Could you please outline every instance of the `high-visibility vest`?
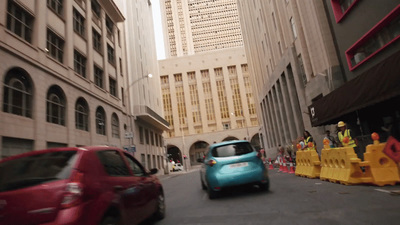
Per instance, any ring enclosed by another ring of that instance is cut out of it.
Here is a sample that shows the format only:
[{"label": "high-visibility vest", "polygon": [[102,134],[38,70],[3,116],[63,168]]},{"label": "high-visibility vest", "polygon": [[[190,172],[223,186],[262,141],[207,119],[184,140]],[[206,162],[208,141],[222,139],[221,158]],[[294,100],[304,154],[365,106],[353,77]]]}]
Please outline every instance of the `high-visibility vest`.
[{"label": "high-visibility vest", "polygon": [[304,141],[305,143],[305,145],[308,150],[315,150],[315,145],[313,142],[313,147],[312,148],[308,147],[308,143],[311,141],[309,141],[311,137],[310,135],[309,137],[306,137],[308,138]]},{"label": "high-visibility vest", "polygon": [[343,146],[344,146],[344,145],[343,141],[344,137],[348,137],[349,139],[349,141],[348,146],[351,147],[357,147],[357,144],[356,146],[355,142],[350,135],[350,130],[348,129],[346,129],[344,133],[345,134],[342,134],[341,130],[338,134],[339,141],[341,142]]}]

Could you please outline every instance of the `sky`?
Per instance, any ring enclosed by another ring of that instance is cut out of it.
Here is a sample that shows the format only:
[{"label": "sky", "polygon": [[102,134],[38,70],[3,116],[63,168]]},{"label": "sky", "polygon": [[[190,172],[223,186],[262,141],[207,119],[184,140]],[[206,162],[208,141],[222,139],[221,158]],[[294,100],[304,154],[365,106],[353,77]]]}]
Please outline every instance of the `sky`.
[{"label": "sky", "polygon": [[161,0],[152,0],[152,8],[155,34],[156,45],[157,53],[157,58],[158,60],[165,59],[165,53],[163,40],[163,36],[162,31],[163,33],[161,22],[161,16],[160,5],[159,1]]}]

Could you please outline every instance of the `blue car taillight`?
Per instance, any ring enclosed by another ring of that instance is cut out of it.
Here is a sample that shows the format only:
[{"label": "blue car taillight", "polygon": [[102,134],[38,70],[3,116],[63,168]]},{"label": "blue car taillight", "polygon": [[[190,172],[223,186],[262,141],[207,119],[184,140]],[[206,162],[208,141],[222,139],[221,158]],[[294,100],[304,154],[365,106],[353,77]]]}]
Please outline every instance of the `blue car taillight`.
[{"label": "blue car taillight", "polygon": [[212,167],[213,166],[217,163],[216,161],[211,159],[211,160],[208,161],[207,164]]}]

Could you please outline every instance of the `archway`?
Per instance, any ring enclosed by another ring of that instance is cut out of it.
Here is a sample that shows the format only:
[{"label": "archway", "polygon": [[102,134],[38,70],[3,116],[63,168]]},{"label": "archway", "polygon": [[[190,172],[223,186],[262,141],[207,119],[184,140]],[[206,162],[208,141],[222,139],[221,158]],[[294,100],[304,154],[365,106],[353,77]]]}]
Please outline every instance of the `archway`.
[{"label": "archway", "polygon": [[229,136],[225,138],[221,141],[226,141],[239,140],[238,138],[231,136]]},{"label": "archway", "polygon": [[190,153],[189,151],[190,159],[190,164],[192,165],[196,165],[200,164],[197,160],[203,158],[208,149],[209,145],[207,142],[203,141],[196,141],[190,148]]},{"label": "archway", "polygon": [[260,139],[258,134],[257,134],[252,137],[250,142],[253,147],[257,150],[260,150],[261,148]]},{"label": "archway", "polygon": [[169,162],[170,162],[174,161],[175,163],[180,162],[182,162],[182,155],[181,151],[178,147],[174,146],[168,146],[167,149],[167,155]]}]

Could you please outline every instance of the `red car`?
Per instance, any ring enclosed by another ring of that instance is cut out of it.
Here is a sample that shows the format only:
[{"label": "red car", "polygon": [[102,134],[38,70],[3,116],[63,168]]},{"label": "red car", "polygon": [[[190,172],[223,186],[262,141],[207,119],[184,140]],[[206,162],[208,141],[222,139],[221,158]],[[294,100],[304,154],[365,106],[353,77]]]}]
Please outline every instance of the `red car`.
[{"label": "red car", "polygon": [[165,203],[162,185],[155,175],[158,169],[153,169],[149,172],[130,154],[117,148],[109,147],[78,147],[50,149],[30,152],[7,158],[0,161],[0,225],[31,225],[38,224],[47,225],[80,224],[85,225],[96,224],[138,224],[150,217],[161,219],[165,217]]}]

